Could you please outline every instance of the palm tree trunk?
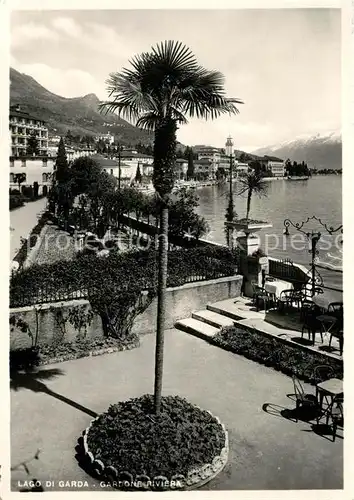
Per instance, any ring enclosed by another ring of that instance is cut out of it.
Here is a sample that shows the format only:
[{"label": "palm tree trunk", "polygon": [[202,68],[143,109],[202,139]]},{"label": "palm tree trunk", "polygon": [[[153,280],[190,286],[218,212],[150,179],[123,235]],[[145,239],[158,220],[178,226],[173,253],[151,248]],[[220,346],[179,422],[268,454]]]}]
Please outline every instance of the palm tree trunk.
[{"label": "palm tree trunk", "polygon": [[252,194],[252,190],[250,189],[248,190],[247,199],[247,206],[246,217],[247,221],[248,221],[250,210]]},{"label": "palm tree trunk", "polygon": [[163,361],[164,333],[166,293],[167,275],[168,243],[168,199],[174,184],[174,167],[176,156],[176,134],[177,126],[175,121],[167,117],[159,123],[155,130],[153,184],[161,200],[160,217],[159,252],[159,264],[157,304],[157,326],[156,339],[155,362],[154,406],[155,414],[159,414],[161,409],[162,389]]},{"label": "palm tree trunk", "polygon": [[162,389],[163,369],[164,334],[164,329],[166,306],[166,293],[165,293],[167,282],[168,248],[168,207],[164,205],[161,207],[160,218],[159,250],[158,271],[158,282],[157,305],[157,326],[156,337],[155,360],[155,372],[154,395],[155,414],[159,414],[161,406]]}]

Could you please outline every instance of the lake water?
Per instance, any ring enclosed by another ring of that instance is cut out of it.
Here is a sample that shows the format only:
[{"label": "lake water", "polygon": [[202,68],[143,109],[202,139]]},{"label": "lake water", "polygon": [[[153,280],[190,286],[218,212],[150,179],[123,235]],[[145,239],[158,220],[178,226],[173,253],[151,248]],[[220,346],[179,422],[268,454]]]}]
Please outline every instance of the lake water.
[{"label": "lake water", "polygon": [[[305,236],[301,235],[295,228],[289,227],[290,237],[283,236],[284,230],[284,219],[290,218],[294,224],[299,223],[314,215],[319,218],[329,226],[336,227],[342,224],[342,177],[338,174],[328,176],[315,176],[306,181],[273,180],[268,182],[268,192],[266,197],[259,198],[255,194],[252,198],[250,218],[272,222],[273,227],[260,232],[262,247],[272,257],[283,259],[288,258],[309,268],[311,257],[309,251],[309,244]],[[197,189],[200,204],[198,212],[205,217],[209,224],[211,232],[206,238],[221,243],[225,243],[224,225],[225,213],[228,201],[228,182],[222,185],[208,186]],[[308,231],[314,230],[321,232],[323,236],[317,246],[320,262],[337,263],[336,258],[341,259],[341,236],[340,231],[333,236],[329,236],[321,225],[315,221],[310,221],[302,228]],[[318,269],[327,286],[342,287],[342,274],[324,269]],[[244,218],[246,214],[246,195],[234,195],[235,210],[240,218]],[[241,190],[241,186],[235,181],[234,186],[234,194]]]}]

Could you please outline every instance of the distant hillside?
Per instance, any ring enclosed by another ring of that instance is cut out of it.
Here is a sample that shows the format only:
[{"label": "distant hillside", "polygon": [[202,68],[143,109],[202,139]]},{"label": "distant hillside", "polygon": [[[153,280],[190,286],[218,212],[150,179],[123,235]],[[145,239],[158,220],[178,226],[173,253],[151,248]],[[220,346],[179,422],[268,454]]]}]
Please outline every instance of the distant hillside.
[{"label": "distant hillside", "polygon": [[10,104],[18,104],[25,110],[46,121],[50,132],[57,134],[65,134],[69,128],[74,135],[96,135],[110,132],[118,137],[123,144],[135,144],[139,142],[147,144],[152,142],[152,134],[133,126],[126,121],[113,114],[104,115],[98,112],[99,100],[95,94],[89,94],[83,97],[67,98],[59,96],[47,90],[32,77],[20,73],[11,67],[10,72]]},{"label": "distant hillside", "polygon": [[279,157],[285,160],[288,158],[292,161],[302,162],[303,160],[310,168],[323,169],[342,169],[342,143],[340,131],[332,131],[326,133],[309,136],[300,137],[294,140],[280,144],[261,148],[253,152],[253,154],[262,155],[271,155]]}]

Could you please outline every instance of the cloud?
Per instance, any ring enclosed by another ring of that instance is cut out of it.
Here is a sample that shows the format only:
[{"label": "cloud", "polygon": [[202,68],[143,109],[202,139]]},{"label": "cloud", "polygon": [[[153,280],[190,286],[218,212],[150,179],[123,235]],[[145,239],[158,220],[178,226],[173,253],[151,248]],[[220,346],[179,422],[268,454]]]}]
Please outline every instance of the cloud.
[{"label": "cloud", "polygon": [[59,39],[58,35],[54,32],[44,25],[32,22],[16,27],[11,33],[11,45],[16,48],[20,47],[25,46],[30,42],[36,42],[40,41],[49,40],[55,41]]},{"label": "cloud", "polygon": [[[127,38],[122,36],[113,28],[101,24],[89,22],[85,24],[86,33],[83,42],[87,48],[101,52],[106,55],[110,55],[120,60],[129,58],[138,51],[132,40],[127,40]],[[113,58],[112,62],[116,62]]]},{"label": "cloud", "polygon": [[65,17],[58,17],[60,18],[56,18],[52,21],[52,25],[56,30],[69,36],[77,37],[80,36],[81,32],[82,31],[80,26],[71,18]]},{"label": "cloud", "polygon": [[31,76],[50,91],[61,96],[68,97],[76,97],[85,95],[91,93],[96,93],[97,96],[102,99],[105,97],[105,91],[103,86],[89,73],[79,69],[73,68],[65,69],[55,68],[42,63],[28,64],[22,64],[12,58],[11,64],[16,69],[21,72]]}]

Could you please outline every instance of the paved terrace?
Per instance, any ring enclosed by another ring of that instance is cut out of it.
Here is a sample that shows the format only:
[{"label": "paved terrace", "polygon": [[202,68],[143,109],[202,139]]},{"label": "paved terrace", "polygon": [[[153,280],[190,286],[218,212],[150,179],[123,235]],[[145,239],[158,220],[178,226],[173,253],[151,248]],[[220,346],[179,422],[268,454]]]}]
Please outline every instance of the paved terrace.
[{"label": "paved terrace", "polygon": [[271,309],[266,312],[263,309],[257,312],[250,298],[240,297],[235,299],[228,299],[211,304],[208,304],[206,310],[199,311],[192,314],[192,317],[181,320],[176,323],[176,327],[204,339],[212,338],[222,327],[234,325],[238,327],[244,326],[248,329],[254,329],[266,335],[278,338],[287,343],[306,350],[318,352],[325,356],[337,359],[342,359],[339,353],[339,344],[338,339],[333,337],[330,349],[329,344],[330,335],[327,331],[323,333],[323,343],[318,332],[315,336],[315,345],[309,340],[306,328],[302,339],[301,334],[303,322],[300,318],[300,312],[295,309],[279,312],[275,309]]},{"label": "paved terrace", "polygon": [[[229,430],[230,448],[229,462],[221,474],[203,488],[207,490],[276,489],[341,489],[343,485],[342,460],[343,452],[342,429],[334,444],[329,436],[322,436],[313,432],[310,423],[300,421],[296,423],[282,416],[280,411],[294,408],[294,402],[287,395],[293,393],[292,379],[272,369],[221,349],[181,331],[171,330],[166,332],[165,351],[164,394],[178,394],[219,416]],[[12,466],[32,457],[40,449],[39,460],[34,460],[28,464],[31,477],[43,480],[88,480],[90,490],[99,491],[101,486],[80,469],[74,457],[77,438],[96,413],[104,412],[111,403],[152,392],[154,365],[154,335],[143,336],[140,348],[129,351],[79,359],[41,368],[38,375],[25,375],[12,382],[11,399],[11,412]],[[28,478],[22,469],[12,472],[13,488],[18,489],[18,481]],[[310,393],[315,389],[305,384],[305,389]],[[270,413],[263,410],[266,404]]]}]

